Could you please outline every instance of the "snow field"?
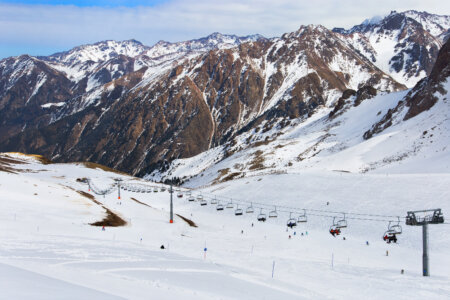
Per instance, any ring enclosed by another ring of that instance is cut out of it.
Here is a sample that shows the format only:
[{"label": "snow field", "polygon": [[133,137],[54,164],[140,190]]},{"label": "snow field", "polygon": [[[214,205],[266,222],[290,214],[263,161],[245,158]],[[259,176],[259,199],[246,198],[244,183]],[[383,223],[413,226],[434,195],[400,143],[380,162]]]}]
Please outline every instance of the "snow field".
[{"label": "snow field", "polygon": [[[30,294],[37,299],[60,298],[70,290],[71,295],[96,299],[115,299],[119,297],[130,299],[172,299],[180,297],[188,299],[344,299],[414,298],[418,295],[450,299],[448,266],[450,262],[446,249],[450,244],[445,225],[430,226],[431,278],[421,278],[421,229],[403,226],[404,230],[397,245],[387,245],[380,239],[388,223],[348,219],[349,226],[340,237],[333,238],[328,232],[331,218],[309,216],[308,222],[286,232],[288,213],[280,211],[279,218],[262,223],[256,221],[257,208],[253,215],[235,216],[229,208],[219,214],[212,205],[201,207],[198,202],[188,202],[186,198],[174,198],[175,213],[193,220],[199,227],[193,228],[176,216],[174,224],[168,224],[169,194],[165,192],[146,194],[122,191],[120,202],[116,193],[95,199],[129,222],[125,227],[107,227],[105,231],[87,224],[102,219],[105,211],[73,190],[87,191],[87,185],[76,182],[75,178],[88,177],[100,188],[108,187],[118,175],[73,164],[58,164],[42,165],[29,160],[28,164],[14,166],[29,171],[17,174],[0,172],[0,221],[3,229],[0,234],[0,274],[5,294],[16,299],[28,299]],[[236,203],[243,200],[264,204],[327,210],[387,214],[404,216],[406,209],[422,209],[425,197],[430,207],[439,206],[448,212],[448,175],[368,175],[327,172],[303,173],[246,178],[213,186],[201,191],[207,200],[211,193],[224,200],[232,196]],[[141,184],[145,182],[120,175],[125,180]],[[275,260],[274,279],[271,270]],[[149,206],[133,201],[131,197]]]}]

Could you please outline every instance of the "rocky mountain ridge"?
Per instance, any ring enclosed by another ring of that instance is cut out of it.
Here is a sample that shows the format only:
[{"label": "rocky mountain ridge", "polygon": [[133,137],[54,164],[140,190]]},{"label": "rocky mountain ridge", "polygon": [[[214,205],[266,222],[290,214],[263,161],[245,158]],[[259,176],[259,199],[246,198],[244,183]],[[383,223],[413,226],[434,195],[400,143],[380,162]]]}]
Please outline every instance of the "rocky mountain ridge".
[{"label": "rocky mountain ridge", "polygon": [[[165,170],[174,159],[191,157],[214,147],[223,145],[226,153],[234,143],[255,130],[273,132],[298,121],[310,118],[323,108],[331,110],[348,88],[363,95],[372,88],[378,93],[397,92],[406,88],[376,66],[367,56],[356,50],[343,33],[333,32],[320,25],[300,26],[297,31],[269,40],[257,35],[242,38],[213,34],[203,39],[171,44],[162,41],[150,48],[132,40],[121,43],[108,41],[76,48],[70,51],[39,59],[27,56],[0,60],[1,79],[0,84],[0,112],[2,116],[2,151],[18,151],[43,154],[57,161],[89,160],[142,176],[154,170]],[[59,83],[58,89],[51,89],[55,81]],[[248,140],[257,143],[262,142],[259,138]],[[358,96],[355,105],[365,97]],[[430,34],[420,31],[426,38]]]}]

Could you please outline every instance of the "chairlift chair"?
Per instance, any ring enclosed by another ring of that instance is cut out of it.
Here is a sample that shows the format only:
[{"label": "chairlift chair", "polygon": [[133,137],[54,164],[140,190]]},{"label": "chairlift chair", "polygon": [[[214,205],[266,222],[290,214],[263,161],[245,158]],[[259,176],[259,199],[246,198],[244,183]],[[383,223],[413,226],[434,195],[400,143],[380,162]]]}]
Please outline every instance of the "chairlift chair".
[{"label": "chairlift chair", "polygon": [[238,216],[243,215],[243,211],[240,207],[239,209],[239,205],[237,205],[237,209],[235,211],[235,215]]},{"label": "chairlift chair", "polygon": [[195,200],[194,196],[191,195],[188,199],[189,203],[190,202],[196,201]]},{"label": "chairlift chair", "polygon": [[141,189],[141,193],[145,193],[146,191],[146,189]]},{"label": "chairlift chair", "polygon": [[388,226],[388,230],[392,231],[395,234],[401,234],[402,232],[402,228],[400,224],[400,217],[398,217],[398,221],[397,224],[390,226],[391,221],[390,221]]},{"label": "chairlift chair", "polygon": [[157,187],[154,187],[153,190],[154,193],[157,193],[159,191]]},{"label": "chairlift chair", "polygon": [[233,208],[234,208],[234,203],[233,205],[232,200],[229,200],[231,201],[227,204],[226,208],[230,209]]},{"label": "chairlift chair", "polygon": [[303,223],[307,222],[306,210],[305,209],[303,215],[299,215],[297,221],[299,223]]},{"label": "chairlift chair", "polygon": [[332,225],[331,225],[329,230],[330,234],[334,235],[332,236],[339,235],[340,235],[341,232],[340,227],[339,228],[336,222],[335,223],[335,218],[334,216],[333,221]]},{"label": "chairlift chair", "polygon": [[253,207],[251,202],[251,204],[248,208],[247,206],[246,213],[253,213],[254,212],[254,208]]},{"label": "chairlift chair", "polygon": [[179,198],[182,198],[183,196],[183,194],[180,190],[177,194],[178,199]]},{"label": "chairlift chair", "polygon": [[297,225],[297,220],[294,218],[292,218],[292,213],[291,211],[289,218],[287,222],[287,226],[291,228],[296,227]]},{"label": "chairlift chair", "polygon": [[165,187],[161,187],[160,191],[163,192],[167,191],[166,190],[166,188]]},{"label": "chairlift chair", "polygon": [[196,199],[198,200],[196,201],[202,201],[203,200],[203,196],[202,195],[198,195]]},{"label": "chairlift chair", "polygon": [[202,206],[206,206],[207,205],[207,201],[203,199],[203,200],[200,201],[200,205]]},{"label": "chairlift chair", "polygon": [[216,210],[219,211],[223,211],[224,210],[224,206],[220,203],[218,203],[216,207]]},{"label": "chairlift chair", "polygon": [[397,243],[397,239],[396,234],[395,232],[391,230],[387,230],[384,234],[383,236],[383,240],[390,244],[393,240],[394,243]]},{"label": "chairlift chair", "polygon": [[345,212],[343,215],[343,219],[339,220],[338,221],[336,225],[339,228],[346,228],[347,226],[347,220],[345,218]]},{"label": "chairlift chair", "polygon": [[218,202],[215,196],[212,200],[211,198],[211,204],[217,204]]},{"label": "chairlift chair", "polygon": [[277,210],[276,209],[276,205],[274,210],[269,212],[269,218],[277,218],[278,216]]},{"label": "chairlift chair", "polygon": [[261,208],[259,215],[257,216],[257,220],[263,222],[267,221],[266,220],[266,214],[263,213]]}]

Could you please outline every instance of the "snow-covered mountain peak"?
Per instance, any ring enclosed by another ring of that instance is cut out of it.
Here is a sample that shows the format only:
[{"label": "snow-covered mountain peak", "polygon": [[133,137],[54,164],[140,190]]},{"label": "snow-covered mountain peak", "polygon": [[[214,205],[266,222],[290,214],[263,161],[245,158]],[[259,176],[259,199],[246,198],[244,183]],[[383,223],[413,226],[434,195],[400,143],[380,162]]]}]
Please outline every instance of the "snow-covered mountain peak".
[{"label": "snow-covered mountain peak", "polygon": [[90,61],[95,62],[105,61],[118,56],[119,55],[123,55],[131,57],[135,57],[143,53],[148,48],[138,41],[131,39],[132,40],[118,41],[110,40],[98,42],[98,43],[79,46],[65,52],[56,53],[45,58],[48,60],[68,65],[72,65],[78,63],[82,63]]},{"label": "snow-covered mountain peak", "polygon": [[441,15],[431,14],[427,12],[420,12],[413,10],[408,11],[404,12],[405,16],[413,19],[420,23],[424,28],[426,30],[434,36],[439,36],[450,28],[450,15]]},{"label": "snow-covered mountain peak", "polygon": [[344,40],[345,40],[360,53],[370,60],[379,68],[391,76],[397,81],[409,87],[413,86],[430,72],[437,54],[446,35],[445,34],[449,27],[446,21],[450,16],[441,16],[422,12],[412,11],[400,12],[392,11],[388,16],[376,22],[366,21],[347,30],[340,28],[333,29],[334,32],[341,34]]}]

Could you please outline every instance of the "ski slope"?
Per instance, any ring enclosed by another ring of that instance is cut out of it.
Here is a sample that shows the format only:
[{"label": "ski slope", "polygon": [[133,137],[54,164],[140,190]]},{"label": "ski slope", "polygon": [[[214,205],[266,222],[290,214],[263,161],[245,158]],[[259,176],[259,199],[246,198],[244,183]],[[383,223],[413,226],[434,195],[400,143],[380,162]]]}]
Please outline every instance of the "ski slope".
[{"label": "ski slope", "polygon": [[[193,190],[194,195],[201,193],[208,201],[207,206],[174,197],[175,213],[192,220],[199,227],[192,227],[176,215],[173,225],[169,223],[169,192],[135,193],[122,190],[120,201],[115,191],[105,197],[94,195],[97,204],[77,191],[88,192],[88,186],[76,178],[89,178],[98,188],[108,188],[118,176],[128,185],[161,186],[154,183],[80,164],[42,164],[33,157],[16,154],[1,154],[0,159],[0,224],[0,287],[6,299],[304,299],[409,299],[419,297],[450,299],[450,258],[448,254],[450,243],[447,224],[430,226],[431,278],[421,277],[421,229],[403,226],[403,234],[399,236],[399,243],[388,245],[380,239],[387,227],[387,222],[352,219],[352,215],[347,215],[349,225],[339,237],[334,238],[327,232],[333,218],[308,215],[308,222],[286,231],[287,207],[330,211],[404,216],[407,210],[441,207],[446,215],[450,209],[448,198],[449,174],[353,174],[328,171],[291,174],[256,176]],[[257,209],[253,215],[234,216],[233,209],[217,212],[208,197],[215,197],[226,205],[232,197],[243,209],[250,200],[255,208],[264,206],[266,214],[274,204],[278,205],[279,217],[262,223],[256,221]],[[127,222],[126,226],[102,228],[88,225],[105,217],[105,207]],[[340,215],[331,213],[321,213],[325,215]]]}]

